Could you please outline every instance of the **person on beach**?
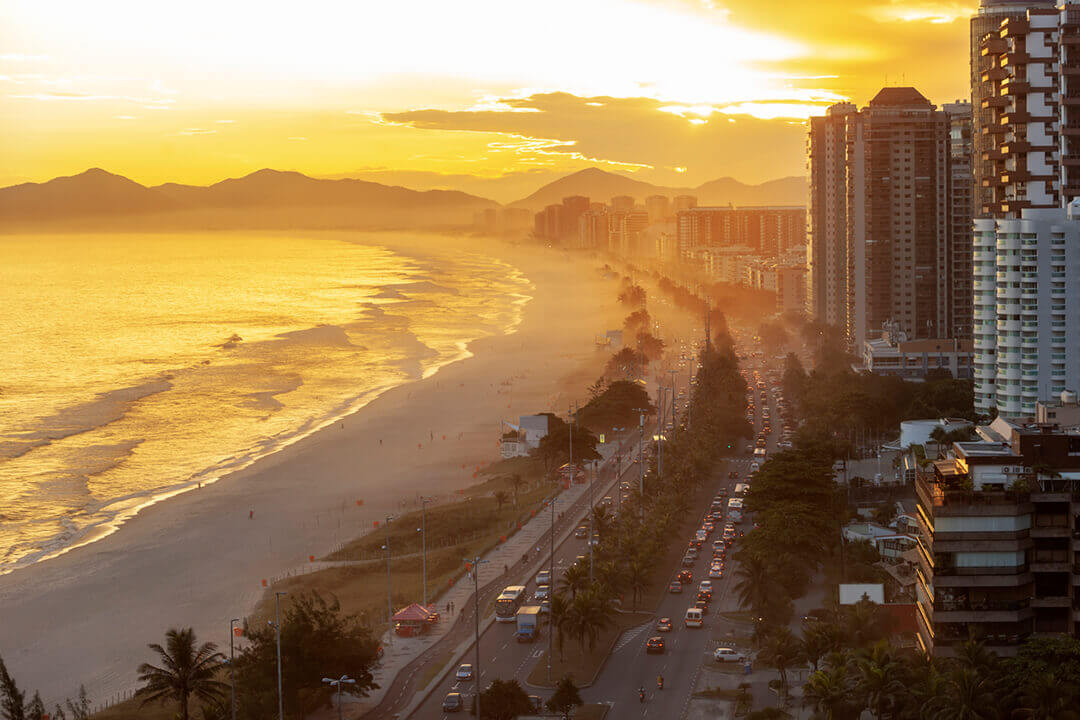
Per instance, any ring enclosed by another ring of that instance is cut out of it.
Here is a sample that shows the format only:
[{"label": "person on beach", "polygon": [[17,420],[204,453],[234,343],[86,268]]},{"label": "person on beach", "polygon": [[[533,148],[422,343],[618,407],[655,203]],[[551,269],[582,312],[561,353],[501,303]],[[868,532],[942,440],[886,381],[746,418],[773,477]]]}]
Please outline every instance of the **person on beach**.
[{"label": "person on beach", "polygon": [[253,519],[254,514],[254,510],[250,508],[249,513],[249,520],[252,519]]}]

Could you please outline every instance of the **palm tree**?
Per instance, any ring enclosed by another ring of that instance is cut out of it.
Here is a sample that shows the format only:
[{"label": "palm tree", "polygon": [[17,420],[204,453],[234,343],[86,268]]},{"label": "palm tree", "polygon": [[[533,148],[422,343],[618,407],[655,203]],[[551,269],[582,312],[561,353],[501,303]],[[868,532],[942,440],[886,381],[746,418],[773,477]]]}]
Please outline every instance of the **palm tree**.
[{"label": "palm tree", "polygon": [[843,664],[826,670],[817,670],[809,678],[802,690],[804,705],[811,705],[817,713],[821,714],[825,720],[847,720],[852,717],[851,694],[853,689],[847,667]]},{"label": "palm tree", "polygon": [[887,620],[882,607],[870,601],[860,601],[849,607],[844,619],[848,637],[852,645],[857,648],[865,648],[885,638],[888,633]]},{"label": "palm tree", "polygon": [[639,598],[640,593],[648,586],[649,572],[652,566],[639,556],[635,555],[626,566],[626,571],[625,575],[626,583],[632,594],[632,610],[636,612],[636,604]]},{"label": "palm tree", "polygon": [[593,531],[601,537],[606,537],[614,521],[606,506],[600,505],[593,508],[592,515]]},{"label": "palm tree", "polygon": [[792,632],[784,625],[775,629],[767,638],[761,650],[759,657],[768,665],[777,670],[782,696],[786,697],[788,687],[787,676],[787,670],[801,659],[799,642]]},{"label": "palm tree", "polygon": [[951,674],[944,687],[944,692],[933,697],[924,705],[923,714],[926,720],[996,720],[1000,715],[995,689],[993,683],[969,667],[960,667]]},{"label": "palm tree", "polygon": [[588,570],[583,564],[577,563],[567,568],[563,573],[560,589],[570,592],[571,600],[576,599],[578,592],[587,589],[590,583]]},{"label": "palm tree", "polygon": [[623,567],[617,561],[606,561],[598,564],[596,568],[595,575],[597,583],[609,597],[618,595],[621,591],[625,583],[625,575]]},{"label": "palm tree", "polygon": [[1025,720],[1076,720],[1080,715],[1076,708],[1078,698],[1076,686],[1052,671],[1044,673],[1035,673],[1026,679],[1021,691],[1021,709],[1017,710],[1017,715]]},{"label": "palm tree", "polygon": [[148,646],[160,657],[161,667],[144,662],[138,667],[139,680],[146,684],[138,691],[143,694],[142,704],[169,699],[176,700],[179,705],[179,720],[189,720],[189,697],[194,696],[206,704],[223,697],[227,684],[214,679],[225,658],[213,643],[208,642],[198,645],[192,628],[178,629],[173,628],[166,632],[166,648],[154,642]]},{"label": "palm tree", "polygon": [[550,618],[551,626],[555,633],[555,640],[559,650],[561,662],[563,656],[563,651],[565,636],[571,629],[572,616],[570,605],[562,593],[553,593],[551,597],[550,610]]},{"label": "palm tree", "polygon": [[578,596],[571,604],[571,614],[573,618],[573,631],[578,637],[580,647],[583,655],[587,646],[590,651],[594,649],[599,638],[600,633],[612,624],[612,618],[606,600],[593,589],[589,589]]},{"label": "palm tree", "polygon": [[740,558],[738,569],[735,573],[737,580],[734,586],[741,607],[750,609],[757,618],[765,615],[765,611],[774,600],[777,590],[771,571],[764,561],[756,555]]},{"label": "palm tree", "polygon": [[877,720],[882,720],[886,708],[895,706],[897,696],[904,692],[905,687],[902,681],[904,667],[892,656],[889,644],[884,639],[873,646],[869,651],[861,653],[854,661],[854,666],[857,692],[861,698],[863,707],[869,708]]},{"label": "palm tree", "polygon": [[523,486],[524,482],[522,476],[519,474],[515,473],[510,476],[510,480],[514,494],[514,507],[518,507],[518,501],[519,489]]},{"label": "palm tree", "polygon": [[820,661],[831,651],[839,650],[842,646],[842,640],[839,636],[839,628],[831,623],[816,622],[805,629],[800,643],[803,656],[811,665],[815,673],[819,668]]}]

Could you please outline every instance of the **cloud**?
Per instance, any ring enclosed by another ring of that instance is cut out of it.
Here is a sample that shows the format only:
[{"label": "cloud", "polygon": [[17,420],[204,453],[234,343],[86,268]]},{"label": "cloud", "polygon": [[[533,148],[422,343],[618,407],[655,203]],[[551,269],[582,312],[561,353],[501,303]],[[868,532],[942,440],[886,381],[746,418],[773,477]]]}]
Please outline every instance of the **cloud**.
[{"label": "cloud", "polygon": [[136,120],[137,118],[136,116],[126,115],[114,115],[113,117],[114,119],[127,121]]},{"label": "cloud", "polygon": [[762,119],[747,115],[728,116],[737,123],[710,121],[709,116],[720,112],[714,108],[696,107],[675,108],[652,98],[579,97],[566,93],[545,93],[523,98],[508,98],[501,101],[514,107],[529,108],[532,112],[462,111],[428,109],[382,114],[383,122],[405,125],[419,130],[498,133],[507,139],[490,142],[489,151],[513,153],[521,160],[558,162],[583,161],[610,164],[654,176],[671,172],[672,167],[685,168],[685,178],[699,183],[725,174],[753,182],[802,173],[805,130],[801,122]]},{"label": "cloud", "polygon": [[218,130],[199,128],[187,128],[180,131],[178,134],[184,136],[207,135],[216,133]]}]

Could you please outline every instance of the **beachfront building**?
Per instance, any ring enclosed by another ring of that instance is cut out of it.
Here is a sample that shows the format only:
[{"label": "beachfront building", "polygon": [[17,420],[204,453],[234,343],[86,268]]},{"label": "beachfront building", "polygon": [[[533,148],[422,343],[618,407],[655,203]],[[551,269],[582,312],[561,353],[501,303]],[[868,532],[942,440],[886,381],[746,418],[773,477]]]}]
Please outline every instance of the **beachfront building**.
[{"label": "beachfront building", "polygon": [[1065,389],[1080,387],[1080,204],[1075,201],[1069,211],[1050,209],[1024,209],[1018,219],[978,218],[974,224],[974,349],[975,409],[982,414],[996,413],[1011,418],[1035,416],[1037,402],[1058,398]]},{"label": "beachfront building", "polygon": [[955,378],[972,378],[972,341],[953,338],[937,338],[910,340],[894,323],[881,330],[880,336],[868,338],[863,344],[862,351],[863,364],[859,370],[878,375],[890,375],[912,380],[923,380],[932,371],[945,370]]},{"label": "beachfront building", "polygon": [[528,456],[532,450],[538,448],[541,440],[548,432],[549,415],[544,414],[520,416],[517,424],[503,421],[503,433],[500,439],[500,453],[503,458],[520,457]]},{"label": "beachfront building", "polygon": [[1080,434],[1042,426],[1014,424],[999,417],[991,425],[978,428],[979,441],[953,443],[949,457],[932,463],[932,471],[919,471],[916,482],[918,514],[916,589],[920,645],[927,654],[953,656],[961,644],[974,637],[999,655],[1014,655],[1021,643],[1034,636],[1069,635],[1080,638],[1080,615],[1075,608],[1076,587],[1080,586],[1080,549],[1074,539],[1080,528]]}]

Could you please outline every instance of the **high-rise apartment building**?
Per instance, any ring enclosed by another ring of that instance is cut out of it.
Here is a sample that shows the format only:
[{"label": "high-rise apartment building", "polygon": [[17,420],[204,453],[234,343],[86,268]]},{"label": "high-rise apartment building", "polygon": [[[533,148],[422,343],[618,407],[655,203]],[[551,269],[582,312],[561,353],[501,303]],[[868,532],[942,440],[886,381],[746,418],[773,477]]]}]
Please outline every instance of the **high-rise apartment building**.
[{"label": "high-rise apartment building", "polygon": [[991,204],[989,186],[984,186],[983,181],[995,175],[990,158],[984,155],[992,150],[996,128],[990,105],[983,104],[985,100],[999,95],[993,79],[989,76],[983,79],[983,64],[982,41],[988,34],[999,32],[1002,21],[1009,19],[1024,19],[1029,8],[1054,8],[1057,0],[982,0],[977,11],[970,19],[970,51],[971,102],[973,113],[973,167],[975,202],[977,210],[981,213],[983,207]]},{"label": "high-rise apartment building", "polygon": [[649,216],[650,223],[656,224],[664,222],[669,216],[669,201],[667,197],[662,195],[654,195],[646,198],[645,203],[645,209]]},{"label": "high-rise apartment building", "polygon": [[847,299],[846,226],[846,138],[847,116],[858,111],[852,103],[839,103],[828,108],[824,117],[811,117],[807,143],[809,193],[807,211],[807,313],[820,322],[841,327],[844,323]]},{"label": "high-rise apartment building", "polygon": [[773,258],[783,255],[793,248],[806,245],[806,208],[799,206],[741,206],[736,209],[737,243],[757,249],[763,257]]},{"label": "high-rise apartment building", "polygon": [[609,238],[607,208],[602,205],[600,209],[591,209],[581,215],[579,219],[579,243],[581,248],[607,250]]},{"label": "high-rise apartment building", "polygon": [[1037,402],[1052,399],[1067,389],[1075,389],[1080,373],[1080,228],[1080,201],[1068,212],[1055,209],[1023,209],[1021,219],[975,219],[974,246],[974,344],[975,409],[983,414],[997,413],[1007,417],[1034,417]]},{"label": "high-rise apartment building", "polygon": [[579,239],[579,221],[583,214],[590,210],[590,201],[588,197],[580,196],[569,196],[562,199],[561,203],[563,208],[561,216],[562,234],[562,239],[572,243]]},{"label": "high-rise apartment building", "polygon": [[943,105],[943,111],[948,115],[950,123],[949,140],[949,185],[947,195],[950,203],[946,256],[948,261],[946,281],[949,325],[941,335],[953,339],[970,339],[972,330],[972,219],[975,215],[974,188],[972,169],[972,108],[969,102],[958,102]]},{"label": "high-rise apartment building", "polygon": [[[918,513],[916,591],[919,642],[929,655],[954,656],[962,643],[974,637],[999,655],[1014,655],[1023,642],[1036,635],[1065,634],[1080,638],[1080,548],[1075,539],[1080,533],[1080,442],[1080,434],[1039,426],[1021,426],[1000,418],[978,430],[981,441],[954,443],[948,458],[934,462],[931,471],[918,471],[916,482]],[[1061,399],[1075,403],[1075,393]]]},{"label": "high-rise apartment building", "polygon": [[633,197],[629,196],[616,196],[611,199],[610,204],[613,211],[618,212],[625,212],[633,210],[635,206],[635,201]]},{"label": "high-rise apartment building", "polygon": [[846,181],[847,303],[844,326],[850,342],[861,348],[869,332],[875,332],[893,322],[911,339],[942,337],[949,327],[947,238],[949,231],[949,117],[912,87],[888,87],[880,91],[865,109],[847,116],[845,177]]},{"label": "high-rise apartment building", "polygon": [[680,195],[673,198],[673,210],[675,213],[696,208],[698,203],[696,196],[686,195]]}]

